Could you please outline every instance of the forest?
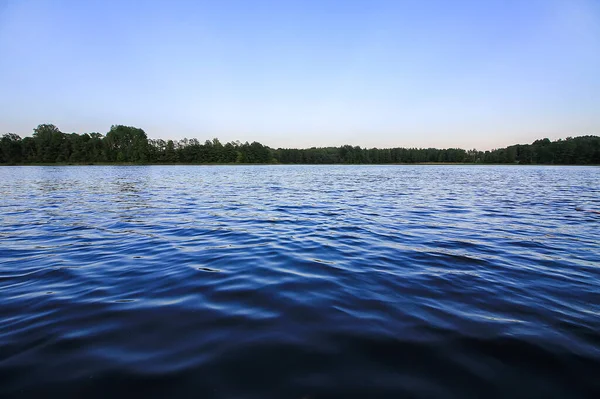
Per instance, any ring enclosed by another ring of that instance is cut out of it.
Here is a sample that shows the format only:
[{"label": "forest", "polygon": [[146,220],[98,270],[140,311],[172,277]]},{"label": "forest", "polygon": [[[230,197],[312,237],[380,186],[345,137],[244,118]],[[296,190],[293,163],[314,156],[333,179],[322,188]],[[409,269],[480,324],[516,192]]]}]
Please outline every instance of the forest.
[{"label": "forest", "polygon": [[29,164],[100,164],[104,163],[161,164],[181,163],[188,164],[254,164],[382,164],[417,163],[462,163],[509,164],[600,165],[600,137],[589,135],[551,141],[547,138],[537,140],[530,144],[518,144],[490,151],[466,150],[458,148],[439,149],[431,148],[363,148],[356,146],[327,147],[300,149],[278,148],[274,149],[257,142],[230,142],[223,144],[216,138],[202,143],[196,139],[169,140],[149,139],[142,128],[114,124],[105,135],[98,133],[63,133],[53,124],[41,124],[34,129],[32,136],[22,138],[14,133],[3,134],[0,140],[0,164],[14,165]]}]

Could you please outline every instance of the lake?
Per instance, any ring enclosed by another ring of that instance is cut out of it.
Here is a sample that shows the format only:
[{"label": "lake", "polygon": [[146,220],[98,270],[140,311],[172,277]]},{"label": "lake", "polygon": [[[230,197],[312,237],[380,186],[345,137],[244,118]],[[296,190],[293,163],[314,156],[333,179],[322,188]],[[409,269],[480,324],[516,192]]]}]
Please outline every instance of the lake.
[{"label": "lake", "polygon": [[600,209],[600,167],[503,166],[299,166],[275,165],[271,166],[130,166],[0,167],[0,397],[95,397],[289,398],[600,397],[600,215],[588,211]]}]

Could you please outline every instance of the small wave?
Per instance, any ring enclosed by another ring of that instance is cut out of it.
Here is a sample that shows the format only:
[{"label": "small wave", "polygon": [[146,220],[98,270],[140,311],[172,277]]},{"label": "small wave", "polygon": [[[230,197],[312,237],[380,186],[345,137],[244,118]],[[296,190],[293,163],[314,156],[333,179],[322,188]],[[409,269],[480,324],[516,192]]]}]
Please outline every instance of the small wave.
[{"label": "small wave", "polygon": [[[114,167],[0,168],[3,216],[0,223],[0,397],[109,397],[134,392],[135,396],[228,398],[503,397],[600,397],[600,296],[599,242],[594,212],[600,168],[356,166],[198,167],[192,166]],[[572,208],[583,203],[580,214]]]}]

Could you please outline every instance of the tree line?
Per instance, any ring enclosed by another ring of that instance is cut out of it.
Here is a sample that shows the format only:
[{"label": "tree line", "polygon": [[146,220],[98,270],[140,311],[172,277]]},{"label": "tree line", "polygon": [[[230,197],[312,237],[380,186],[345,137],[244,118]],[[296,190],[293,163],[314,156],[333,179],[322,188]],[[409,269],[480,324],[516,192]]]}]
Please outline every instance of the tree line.
[{"label": "tree line", "polygon": [[42,124],[35,128],[32,136],[22,138],[14,133],[4,134],[0,140],[0,164],[42,164],[62,163],[83,164],[106,163],[243,163],[320,164],[366,164],[421,163],[548,164],[600,164],[600,137],[590,135],[551,141],[547,138],[535,141],[531,144],[514,145],[489,151],[467,150],[456,148],[441,149],[429,148],[363,148],[356,146],[327,147],[300,149],[277,148],[273,149],[258,142],[244,143],[237,141],[223,144],[216,138],[202,143],[196,139],[171,140],[149,139],[143,129],[129,126],[113,125],[105,135],[98,133],[63,133],[53,124]]}]

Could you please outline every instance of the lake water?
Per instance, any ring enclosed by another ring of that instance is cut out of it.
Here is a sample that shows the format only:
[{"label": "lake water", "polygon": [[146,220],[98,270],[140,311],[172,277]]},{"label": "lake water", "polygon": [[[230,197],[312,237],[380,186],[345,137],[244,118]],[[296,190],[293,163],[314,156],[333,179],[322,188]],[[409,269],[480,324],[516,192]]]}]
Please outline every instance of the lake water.
[{"label": "lake water", "polygon": [[0,167],[0,397],[98,397],[283,398],[600,397],[600,215],[586,210],[600,210],[600,167],[424,166],[78,166],[70,167]]}]

